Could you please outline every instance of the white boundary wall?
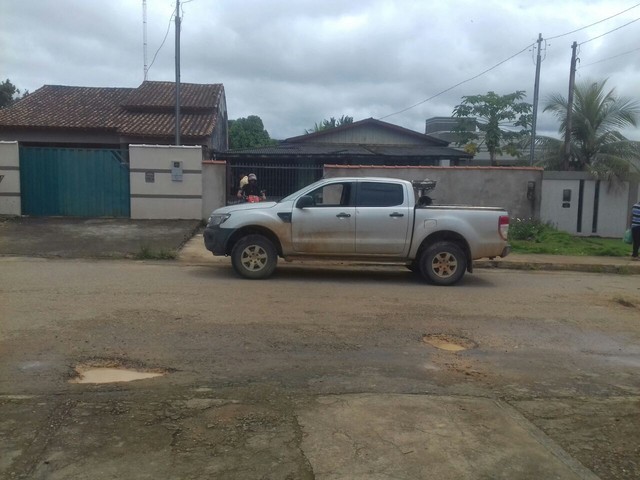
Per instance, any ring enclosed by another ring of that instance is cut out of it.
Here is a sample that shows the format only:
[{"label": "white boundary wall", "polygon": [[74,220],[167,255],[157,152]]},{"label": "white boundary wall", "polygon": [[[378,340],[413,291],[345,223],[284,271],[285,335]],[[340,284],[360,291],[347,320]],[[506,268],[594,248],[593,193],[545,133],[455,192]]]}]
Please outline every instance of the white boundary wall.
[{"label": "white boundary wall", "polygon": [[540,219],[544,222],[549,222],[561,230],[576,235],[584,236],[621,237],[627,227],[631,207],[640,196],[640,189],[637,183],[624,182],[620,184],[612,184],[594,179],[586,172],[552,172],[544,172],[542,184],[541,209]]},{"label": "white boundary wall", "polygon": [[[129,145],[130,175],[131,219],[202,219],[203,190],[202,177],[202,148],[198,146]],[[174,178],[172,168],[174,162],[181,162],[181,180]]]},{"label": "white boundary wall", "polygon": [[18,142],[12,141],[0,141],[0,215],[21,215],[21,199],[20,180],[19,157],[19,151]]}]

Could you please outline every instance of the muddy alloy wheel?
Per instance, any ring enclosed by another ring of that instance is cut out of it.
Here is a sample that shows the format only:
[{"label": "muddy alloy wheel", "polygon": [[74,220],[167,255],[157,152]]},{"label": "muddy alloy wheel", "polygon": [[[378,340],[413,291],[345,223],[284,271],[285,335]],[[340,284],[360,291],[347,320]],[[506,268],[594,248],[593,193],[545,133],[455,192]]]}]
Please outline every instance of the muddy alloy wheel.
[{"label": "muddy alloy wheel", "polygon": [[428,247],[423,253],[420,259],[420,269],[421,273],[425,279],[437,285],[441,285],[446,286],[455,284],[462,278],[466,270],[467,264],[467,260],[465,255],[461,248],[455,243],[445,241],[436,243]]},{"label": "muddy alloy wheel", "polygon": [[261,235],[248,235],[237,242],[232,251],[231,257],[234,270],[240,275],[246,278],[253,279],[265,279],[271,276],[277,265],[277,252],[271,241]]}]

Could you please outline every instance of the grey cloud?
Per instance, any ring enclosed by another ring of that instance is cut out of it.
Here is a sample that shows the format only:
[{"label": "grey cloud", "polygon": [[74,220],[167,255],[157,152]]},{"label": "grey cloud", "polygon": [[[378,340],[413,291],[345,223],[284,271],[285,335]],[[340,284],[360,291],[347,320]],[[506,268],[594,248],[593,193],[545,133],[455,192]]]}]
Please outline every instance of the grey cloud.
[{"label": "grey cloud", "polygon": [[[194,0],[183,5],[182,54],[182,82],[220,82],[225,84],[230,118],[259,114],[273,137],[280,138],[297,135],[325,117],[347,114],[355,118],[380,117],[404,109],[475,75],[535,41],[539,32],[548,37],[575,29],[628,8],[629,4],[607,0],[590,0],[521,2],[454,0],[445,2],[366,0],[356,2],[304,0]],[[142,80],[142,50],[141,1],[60,0],[3,2],[0,29],[2,76],[11,78],[19,87],[33,90],[46,82],[93,86],[137,86]],[[462,96],[495,91],[501,94],[524,89],[532,101],[534,75],[533,52],[526,51],[493,71],[406,112],[389,117],[388,121],[423,132],[426,117],[450,114]],[[571,42],[586,40],[638,16],[634,10],[588,30],[548,42],[542,67],[540,92],[541,110],[548,95],[555,92],[566,94]],[[635,54],[578,70],[578,78],[608,78],[619,94],[640,98],[640,55]],[[582,65],[638,47],[640,22],[581,47]],[[148,0],[148,61],[162,42],[173,6],[172,0]],[[151,80],[174,80],[173,25],[166,42],[150,72]],[[549,114],[541,114],[538,129],[555,133],[558,124]],[[627,133],[640,138],[637,130]]]}]

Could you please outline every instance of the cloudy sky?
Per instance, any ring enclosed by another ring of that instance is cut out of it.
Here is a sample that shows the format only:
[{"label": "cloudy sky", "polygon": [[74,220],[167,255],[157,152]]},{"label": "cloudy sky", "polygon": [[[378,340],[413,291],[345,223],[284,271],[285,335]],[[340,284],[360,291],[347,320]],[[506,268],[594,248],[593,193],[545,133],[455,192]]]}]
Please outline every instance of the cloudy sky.
[{"label": "cloudy sky", "polygon": [[[550,93],[567,94],[572,41],[580,42],[577,81],[607,79],[620,95],[640,99],[640,21],[628,23],[640,19],[640,5],[633,0],[429,0],[191,0],[182,4],[181,69],[183,82],[224,84],[230,119],[259,114],[273,139],[299,135],[322,119],[347,114],[357,120],[373,116],[423,133],[425,119],[434,116],[449,116],[463,95],[481,94],[491,90],[503,94],[524,89],[532,102],[535,71],[533,44],[541,32],[544,38],[540,88],[541,108]],[[45,84],[134,87],[143,81],[143,0],[1,0],[0,5],[0,77],[9,79],[19,88],[33,91]],[[148,63],[158,54],[149,71],[149,80],[174,80],[174,28],[170,21],[176,0],[147,0]],[[394,114],[479,74],[524,49],[522,53],[485,74],[402,113]],[[558,122],[547,114],[540,114],[538,133],[554,134]],[[625,131],[629,137],[640,141],[640,129]],[[565,36],[558,36],[614,16],[609,19]],[[166,43],[159,48],[167,32]]]}]

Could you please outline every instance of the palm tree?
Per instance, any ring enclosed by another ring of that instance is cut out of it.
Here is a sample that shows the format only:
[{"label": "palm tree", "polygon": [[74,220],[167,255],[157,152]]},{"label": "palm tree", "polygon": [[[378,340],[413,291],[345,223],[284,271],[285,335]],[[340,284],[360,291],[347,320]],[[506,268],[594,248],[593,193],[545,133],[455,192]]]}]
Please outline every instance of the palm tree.
[{"label": "palm tree", "polygon": [[[640,103],[630,99],[616,96],[615,89],[605,92],[606,80],[599,82],[586,82],[576,85],[574,92],[574,102],[572,106],[572,117],[570,155],[570,169],[589,171],[597,178],[604,180],[627,180],[634,172],[640,172],[640,144],[624,137],[618,130],[637,125],[640,114]],[[563,141],[549,138],[543,138],[538,140],[542,147],[543,155],[542,163],[549,169],[561,170],[563,162]],[[566,130],[567,100],[559,93],[550,96],[544,111],[551,111],[560,121],[559,131],[563,136]]]},{"label": "palm tree", "polygon": [[308,134],[323,131],[329,129],[334,128],[348,124],[353,124],[353,117],[343,115],[339,118],[331,117],[329,120],[325,119],[320,123],[315,123],[314,127],[310,129],[305,129],[305,134]]}]

